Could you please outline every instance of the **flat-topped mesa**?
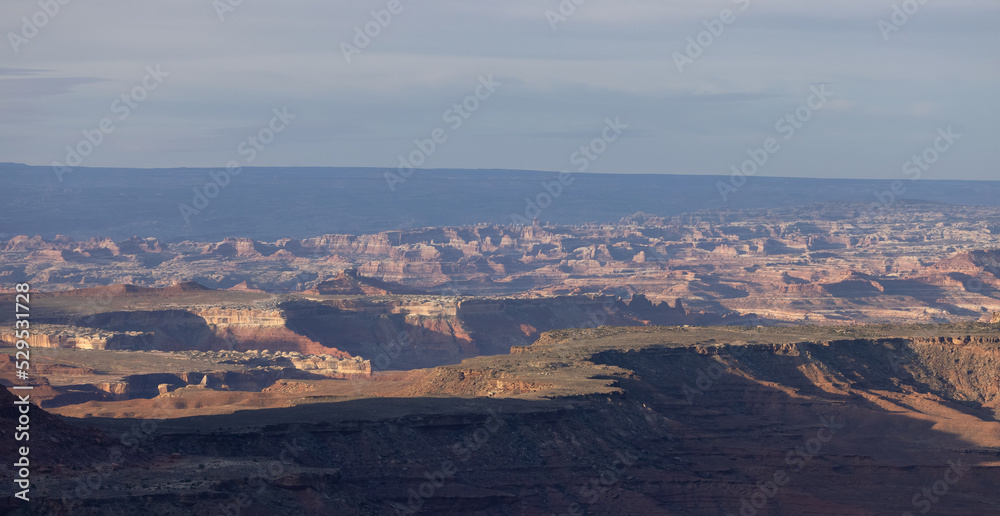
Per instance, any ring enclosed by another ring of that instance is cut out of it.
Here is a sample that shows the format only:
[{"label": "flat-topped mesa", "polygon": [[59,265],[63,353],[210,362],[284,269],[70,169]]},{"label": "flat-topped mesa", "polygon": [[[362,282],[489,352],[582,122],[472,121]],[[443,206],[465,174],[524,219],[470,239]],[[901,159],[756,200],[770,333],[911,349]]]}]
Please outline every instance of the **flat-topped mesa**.
[{"label": "flat-topped mesa", "polygon": [[251,352],[247,353],[229,352],[207,352],[196,354],[203,359],[207,359],[220,365],[240,364],[246,366],[246,370],[207,370],[172,373],[146,373],[127,375],[114,380],[92,384],[107,399],[116,401],[140,398],[151,398],[166,394],[186,387],[222,391],[236,391],[255,392],[263,390],[281,380],[296,379],[319,379],[325,378],[344,379],[370,377],[372,373],[371,361],[359,358],[344,358],[328,355],[304,355],[294,352]]},{"label": "flat-topped mesa", "polygon": [[[100,313],[89,316],[70,318],[71,324],[49,324],[33,325],[33,331],[27,341],[33,347],[109,350],[159,350],[170,351],[228,349],[243,351],[258,349],[270,349],[318,354],[328,354],[342,358],[351,358],[349,353],[322,344],[305,335],[297,333],[286,326],[287,321],[282,311],[241,308],[211,307],[192,312],[184,310],[128,311]],[[13,347],[18,340],[11,329],[0,331],[0,344]]]},{"label": "flat-topped mesa", "polygon": [[279,249],[276,245],[263,243],[247,238],[226,238],[222,242],[206,244],[202,247],[201,254],[222,257],[259,258],[275,254]]},{"label": "flat-topped mesa", "polygon": [[423,291],[409,287],[359,275],[358,270],[354,268],[347,268],[334,277],[318,284],[313,288],[303,292],[309,295],[365,295],[376,296],[399,295],[415,295],[424,294]]},{"label": "flat-topped mesa", "polygon": [[281,311],[277,310],[270,311],[245,308],[212,307],[194,312],[200,317],[204,319],[207,324],[224,327],[239,326],[268,327],[284,327],[286,321]]},{"label": "flat-topped mesa", "polygon": [[31,348],[59,348],[105,350],[124,350],[147,349],[152,337],[151,333],[135,331],[122,332],[108,331],[90,328],[58,325],[36,325],[33,332],[24,339],[17,338],[11,329],[0,333],[0,343],[8,347],[14,347],[19,340],[25,340]]},{"label": "flat-topped mesa", "polygon": [[671,306],[668,302],[664,301],[655,304],[642,294],[632,295],[632,299],[625,305],[628,311],[634,314],[641,319],[649,321],[654,324],[666,325],[681,324],[686,323],[687,313],[680,299],[676,300],[675,306]]},{"label": "flat-topped mesa", "polygon": [[979,271],[983,270],[995,273],[1000,265],[1000,249],[991,249],[989,250],[976,250],[965,252],[960,252],[937,263],[934,267],[938,269],[961,271]]},{"label": "flat-topped mesa", "polygon": [[95,298],[102,302],[107,303],[114,299],[122,297],[139,297],[143,296],[154,297],[170,297],[192,293],[212,291],[212,289],[193,281],[181,281],[165,287],[145,287],[127,283],[99,286],[47,293],[46,295],[61,297]]},{"label": "flat-topped mesa", "polygon": [[211,291],[212,289],[194,281],[181,281],[162,289],[164,293],[171,294],[176,294],[203,291]]}]

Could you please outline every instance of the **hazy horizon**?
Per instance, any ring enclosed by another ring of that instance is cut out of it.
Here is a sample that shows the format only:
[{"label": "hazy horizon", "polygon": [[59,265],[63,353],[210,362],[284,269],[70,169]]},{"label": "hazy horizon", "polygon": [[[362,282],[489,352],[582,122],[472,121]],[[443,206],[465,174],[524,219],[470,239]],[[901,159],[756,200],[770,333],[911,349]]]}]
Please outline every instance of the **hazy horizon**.
[{"label": "hazy horizon", "polygon": [[[626,176],[668,176],[701,177],[708,179],[728,178],[730,176],[722,171],[715,173],[677,172],[587,172],[571,172],[575,175]],[[299,165],[295,166],[268,165],[241,167],[245,170],[298,169],[361,170],[383,172],[392,172],[396,170],[392,167]],[[84,170],[135,170],[150,171],[173,170],[188,170],[207,171],[224,169],[224,166],[196,166],[155,167],[107,166],[86,166],[74,167],[73,171]],[[486,168],[459,168],[438,167],[434,168],[416,168],[421,172],[467,172],[471,173],[484,172],[503,172],[553,174],[562,172],[558,170]],[[754,177],[759,178],[803,180],[888,181],[901,178],[888,176],[884,177],[852,177],[771,175],[764,173],[758,173]],[[924,180],[931,182],[959,181],[964,182],[1000,182],[1000,178],[951,178],[945,177]],[[11,165],[50,169],[51,165],[13,162],[0,162],[0,166]],[[908,179],[904,175],[901,179]],[[712,186],[710,182],[705,184]]]},{"label": "hazy horizon", "polygon": [[[472,6],[449,0],[394,4],[388,0],[330,4],[313,0],[270,5],[247,2],[183,0],[166,5],[124,5],[103,0],[86,3],[68,2],[50,17],[36,2],[2,6],[6,58],[0,70],[0,108],[6,115],[0,139],[0,160],[41,165],[63,164],[88,133],[99,142],[80,166],[137,168],[223,167],[233,159],[242,165],[397,168],[401,157],[420,157],[422,169],[581,170],[573,155],[616,120],[623,130],[587,163],[587,172],[726,175],[771,137],[781,146],[758,171],[758,176],[904,179],[903,164],[934,144],[938,131],[951,128],[962,140],[921,175],[926,179],[987,179],[1000,151],[993,143],[1000,67],[996,59],[998,9],[988,1],[927,2],[908,15],[893,12],[906,2],[843,2],[818,6],[777,0],[730,0],[713,2],[587,1],[569,11],[557,0]],[[266,146],[247,142],[285,112]],[[807,122],[778,122],[797,110]],[[817,88],[827,88],[828,100],[811,99]],[[111,122],[98,137],[102,119]],[[437,128],[440,141],[429,147]]]}]

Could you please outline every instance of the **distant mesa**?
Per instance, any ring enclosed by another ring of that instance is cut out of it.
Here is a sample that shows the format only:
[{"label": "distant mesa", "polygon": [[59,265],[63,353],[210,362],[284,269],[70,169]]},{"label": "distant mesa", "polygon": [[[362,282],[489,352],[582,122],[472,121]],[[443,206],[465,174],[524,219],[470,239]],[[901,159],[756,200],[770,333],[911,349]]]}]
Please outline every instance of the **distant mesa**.
[{"label": "distant mesa", "polygon": [[335,277],[320,283],[303,293],[313,295],[369,295],[373,296],[392,295],[426,295],[426,292],[407,286],[387,282],[373,278],[360,276],[355,268],[350,268],[342,271]]},{"label": "distant mesa", "polygon": [[130,284],[121,284],[119,285],[112,285],[92,287],[63,291],[53,292],[49,295],[60,297],[64,296],[71,297],[89,297],[112,296],[118,296],[132,294],[140,294],[156,290],[158,289],[146,287],[142,287]]},{"label": "distant mesa", "polygon": [[279,250],[277,246],[257,241],[247,238],[225,238],[222,242],[207,244],[202,249],[202,254],[226,258],[261,258],[274,255]]},{"label": "distant mesa", "polygon": [[884,293],[885,287],[881,283],[871,276],[853,271],[851,271],[839,277],[837,281],[821,284],[822,288],[834,297],[850,298],[861,297],[873,297]]},{"label": "distant mesa", "polygon": [[163,288],[163,292],[168,293],[183,293],[197,291],[209,291],[213,289],[192,281],[186,281],[184,282],[180,282],[168,287]]},{"label": "distant mesa", "polygon": [[124,284],[93,287],[50,293],[54,296],[87,297],[117,296],[132,295],[156,294],[167,295],[183,294],[191,292],[208,291],[214,290],[191,280],[164,287],[143,287],[131,284]]},{"label": "distant mesa", "polygon": [[225,290],[243,292],[265,293],[265,291],[260,289],[245,280]]},{"label": "distant mesa", "polygon": [[1000,268],[1000,249],[993,249],[991,250],[979,250],[960,252],[937,263],[936,268],[943,270],[958,271],[976,271],[985,270],[995,274]]}]

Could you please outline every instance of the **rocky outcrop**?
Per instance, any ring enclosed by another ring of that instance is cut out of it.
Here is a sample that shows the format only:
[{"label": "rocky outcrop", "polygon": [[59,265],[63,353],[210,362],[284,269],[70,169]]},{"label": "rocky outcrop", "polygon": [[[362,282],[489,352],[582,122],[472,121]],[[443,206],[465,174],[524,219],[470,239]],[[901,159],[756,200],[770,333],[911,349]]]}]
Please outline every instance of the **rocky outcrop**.
[{"label": "rocky outcrop", "polygon": [[409,294],[422,294],[418,289],[393,284],[373,278],[364,277],[359,275],[356,269],[351,268],[343,271],[333,278],[323,281],[305,292],[306,294],[321,295],[362,295],[379,296]]},{"label": "rocky outcrop", "polygon": [[321,356],[295,355],[289,356],[292,366],[299,370],[330,377],[339,377],[345,375],[356,375],[371,376],[371,360],[363,360],[360,356],[348,359],[327,355]]},{"label": "rocky outcrop", "polygon": [[142,332],[117,332],[96,330],[92,328],[54,325],[36,325],[33,332],[25,339],[18,339],[13,332],[9,330],[0,334],[0,342],[9,347],[14,347],[19,340],[24,340],[33,348],[67,348],[105,350],[146,349],[149,341],[153,338],[153,334]]},{"label": "rocky outcrop", "polygon": [[[107,394],[109,399],[116,401],[131,399],[133,392],[129,380],[118,382],[103,382],[96,385],[97,389]],[[135,393],[141,395],[141,391]]]},{"label": "rocky outcrop", "polygon": [[213,307],[193,312],[208,324],[218,327],[252,327],[256,328],[275,327],[283,327],[285,323],[285,318],[279,310],[266,311],[244,308]]},{"label": "rocky outcrop", "polygon": [[152,373],[128,375],[116,381],[98,383],[93,386],[104,395],[102,399],[116,401],[143,398],[153,398],[187,387],[226,391],[260,392],[279,381],[289,379],[346,378],[369,377],[372,372],[371,361],[360,358],[344,358],[328,355],[316,356],[282,352],[261,352],[241,353],[227,352],[215,353],[209,352],[204,356],[215,357],[220,363],[243,365],[245,369],[237,370],[198,371],[175,373]]}]

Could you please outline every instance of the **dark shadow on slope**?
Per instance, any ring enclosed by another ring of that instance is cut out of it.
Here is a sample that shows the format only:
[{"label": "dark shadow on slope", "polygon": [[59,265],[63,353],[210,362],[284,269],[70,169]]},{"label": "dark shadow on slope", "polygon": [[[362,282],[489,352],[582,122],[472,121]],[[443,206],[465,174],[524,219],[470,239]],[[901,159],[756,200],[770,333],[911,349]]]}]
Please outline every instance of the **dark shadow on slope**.
[{"label": "dark shadow on slope", "polygon": [[[779,472],[788,482],[764,499],[756,514],[777,516],[886,514],[914,511],[913,496],[942,477],[950,461],[960,460],[968,466],[995,461],[996,453],[932,428],[935,423],[885,411],[857,397],[804,389],[811,383],[798,368],[806,358],[765,352],[762,346],[735,362],[753,378],[714,369],[715,355],[678,348],[598,352],[594,361],[634,370],[634,375],[614,376],[624,393],[542,401],[448,398],[366,399],[164,421],[148,448],[164,456],[182,449],[186,457],[281,460],[287,475],[268,477],[257,483],[223,482],[211,495],[185,494],[187,505],[216,504],[220,491],[226,499],[252,490],[251,511],[301,514],[307,500],[322,511],[391,512],[442,470],[456,471],[418,500],[420,511],[433,514],[532,515],[564,514],[575,506],[594,514],[613,514],[622,507],[645,514],[733,515]],[[993,469],[975,467],[934,504],[936,512],[962,516],[989,514],[1000,508]],[[137,423],[131,420],[80,420],[115,431]],[[295,468],[310,468],[326,480],[311,482]],[[876,376],[891,376],[883,364],[867,372]],[[119,500],[125,506],[141,507],[141,498]],[[290,444],[301,451],[288,455]]]}]

